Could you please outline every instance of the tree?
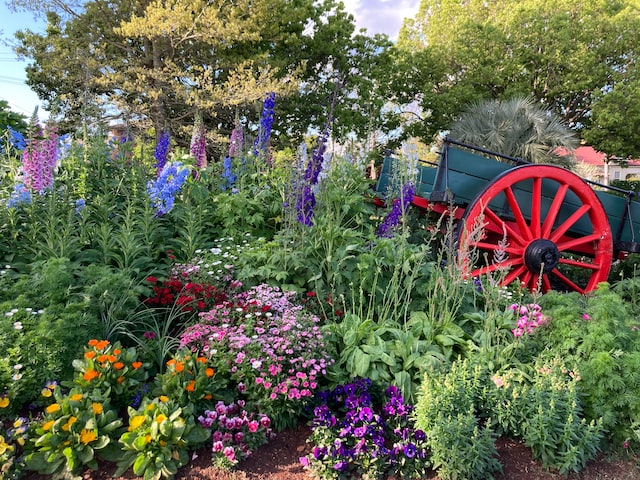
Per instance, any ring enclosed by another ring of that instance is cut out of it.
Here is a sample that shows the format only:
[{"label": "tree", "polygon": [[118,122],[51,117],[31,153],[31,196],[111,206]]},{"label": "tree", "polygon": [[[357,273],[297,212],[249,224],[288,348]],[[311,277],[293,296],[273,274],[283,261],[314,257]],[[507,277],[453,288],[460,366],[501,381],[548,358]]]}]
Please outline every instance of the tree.
[{"label": "tree", "polygon": [[[85,3],[80,10],[55,0],[45,6],[56,9],[56,14],[49,14],[50,26],[44,36],[22,31],[18,36],[20,54],[33,60],[28,71],[28,83],[51,105],[57,105],[61,114],[76,119],[86,116],[88,106],[104,106],[141,128],[155,127],[156,136],[168,128],[179,143],[186,144],[195,113],[201,111],[209,131],[219,132],[221,141],[229,135],[236,118],[257,119],[262,101],[267,92],[277,92],[277,112],[285,122],[287,135],[300,138],[310,127],[323,128],[331,109],[340,136],[351,130],[361,130],[366,121],[379,116],[382,102],[376,94],[373,77],[387,60],[385,52],[390,43],[383,35],[373,38],[354,34],[354,19],[335,0],[207,0],[181,0],[117,2],[98,0]],[[24,0],[22,6],[39,7]]]},{"label": "tree", "polygon": [[22,114],[11,111],[8,101],[0,100],[0,132],[4,132],[9,127],[22,133],[26,133],[27,129],[26,117]]},{"label": "tree", "polygon": [[535,163],[560,163],[567,167],[566,157],[557,154],[559,148],[570,151],[577,147],[578,141],[576,134],[561,122],[559,117],[548,110],[541,107],[531,98],[517,97],[509,100],[488,100],[475,103],[469,106],[451,127],[450,136],[456,140]]},{"label": "tree", "polygon": [[618,159],[618,162],[634,158],[640,158],[640,68],[635,59],[630,59],[630,64],[623,78],[609,87],[596,94],[592,109],[592,121],[583,133],[584,140],[597,150],[608,154],[606,161]]},{"label": "tree", "polygon": [[591,123],[591,108],[595,95],[608,85],[630,58],[637,57],[640,18],[631,0],[497,0],[489,2],[482,0],[422,0],[418,15],[403,25],[397,47],[406,59],[420,55],[426,65],[435,66],[433,70],[420,72],[421,84],[410,86],[416,95],[424,121],[414,127],[414,132],[426,138],[446,127],[449,119],[455,118],[464,105],[484,99],[501,99],[531,95],[537,102],[556,113],[572,128],[581,130]]}]

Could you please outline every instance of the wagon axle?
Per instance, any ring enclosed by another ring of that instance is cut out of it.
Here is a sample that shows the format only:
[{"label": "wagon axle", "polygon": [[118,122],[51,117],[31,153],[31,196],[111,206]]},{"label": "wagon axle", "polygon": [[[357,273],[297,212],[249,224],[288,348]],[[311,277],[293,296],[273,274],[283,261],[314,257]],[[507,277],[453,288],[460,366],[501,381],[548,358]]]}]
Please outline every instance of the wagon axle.
[{"label": "wagon axle", "polygon": [[538,273],[549,274],[558,264],[560,260],[560,253],[556,244],[550,240],[541,238],[533,241],[527,246],[524,255],[524,262],[528,269],[534,274]]}]

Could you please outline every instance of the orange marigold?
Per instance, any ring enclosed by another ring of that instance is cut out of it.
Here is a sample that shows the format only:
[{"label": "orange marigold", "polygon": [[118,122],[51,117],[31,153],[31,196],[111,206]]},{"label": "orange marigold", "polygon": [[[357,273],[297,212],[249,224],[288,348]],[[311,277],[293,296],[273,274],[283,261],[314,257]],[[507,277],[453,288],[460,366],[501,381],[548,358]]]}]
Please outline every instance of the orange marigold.
[{"label": "orange marigold", "polygon": [[87,351],[86,353],[85,351],[84,357],[87,359],[92,359],[96,356],[96,352],[94,351]]},{"label": "orange marigold", "polygon": [[97,402],[93,402],[92,405],[92,410],[95,415],[99,415],[103,413],[103,406],[102,404]]},{"label": "orange marigold", "polygon": [[99,376],[99,374],[96,370],[90,369],[92,370],[88,370],[84,373],[83,378],[86,381],[90,381],[94,379]]},{"label": "orange marigold", "polygon": [[181,362],[177,362],[175,366],[175,370],[176,372],[180,372],[184,371],[184,364]]},{"label": "orange marigold", "polygon": [[42,429],[45,431],[49,431],[55,422],[55,420],[51,420],[46,422],[42,425]]},{"label": "orange marigold", "polygon": [[108,340],[100,340],[95,346],[96,349],[98,350],[102,350],[107,347],[110,343]]},{"label": "orange marigold", "polygon": [[88,345],[91,346],[96,346],[98,344],[98,340],[96,339],[91,339],[90,341],[89,339]]},{"label": "orange marigold", "polygon": [[132,367],[137,370],[138,369],[142,366],[142,362],[137,361],[132,363]]},{"label": "orange marigold", "polygon": [[86,445],[93,441],[97,439],[97,433],[93,430],[91,430],[83,429],[80,434],[80,441],[84,444]]},{"label": "orange marigold", "polygon": [[113,352],[114,355],[119,355],[121,352],[121,350],[119,349],[114,349]]},{"label": "orange marigold", "polygon": [[207,362],[207,358],[205,357],[197,357],[196,361],[200,363],[205,363]]},{"label": "orange marigold", "polygon": [[106,354],[102,354],[97,358],[98,362],[103,363],[105,363],[107,361],[107,357],[108,358]]},{"label": "orange marigold", "polygon": [[120,370],[124,368],[124,364],[121,362],[117,362],[113,364],[113,366],[116,370]]},{"label": "orange marigold", "polygon": [[124,382],[125,378],[124,376],[121,376],[117,378],[117,383],[119,384]]},{"label": "orange marigold", "polygon": [[191,392],[195,391],[195,380],[191,380],[185,388],[186,391]]},{"label": "orange marigold", "polygon": [[207,377],[211,377],[213,376],[215,372],[213,368],[209,367],[207,369],[206,367],[205,373]]},{"label": "orange marigold", "polygon": [[117,358],[115,355],[109,355],[108,354],[107,359],[110,363],[112,363],[116,362]]}]

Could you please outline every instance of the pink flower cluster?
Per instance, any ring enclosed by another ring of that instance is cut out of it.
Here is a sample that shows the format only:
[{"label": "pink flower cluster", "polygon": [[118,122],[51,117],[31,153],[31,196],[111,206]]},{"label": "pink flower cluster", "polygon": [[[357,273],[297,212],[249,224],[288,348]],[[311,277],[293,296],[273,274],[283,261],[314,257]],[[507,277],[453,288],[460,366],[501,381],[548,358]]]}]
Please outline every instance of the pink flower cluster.
[{"label": "pink flower cluster", "polygon": [[228,372],[232,383],[247,400],[263,406],[266,413],[275,415],[278,411],[295,409],[302,404],[301,400],[312,397],[318,386],[318,379],[333,361],[328,355],[318,317],[309,313],[300,305],[293,303],[296,293],[284,292],[275,287],[261,285],[235,296],[229,301],[201,314],[199,323],[188,328],[181,337],[181,344],[210,357],[217,372]]},{"label": "pink flower cluster", "polygon": [[549,318],[542,314],[542,308],[537,304],[520,305],[516,304],[512,304],[509,308],[517,317],[516,327],[511,331],[516,338],[527,334],[531,334],[538,328],[548,324]]},{"label": "pink flower cluster", "polygon": [[259,413],[256,420],[254,413],[249,413],[244,409],[245,403],[241,401],[227,405],[220,400],[213,410],[206,410],[202,416],[198,417],[200,424],[207,429],[211,429],[213,442],[212,449],[214,458],[222,466],[232,466],[247,457],[261,445],[267,442],[272,435],[271,422],[268,416]]},{"label": "pink flower cluster", "polygon": [[24,174],[24,184],[32,190],[40,193],[53,186],[53,175],[56,165],[58,157],[58,141],[57,128],[52,124],[47,124],[44,133],[36,122],[36,129],[23,153],[22,161]]}]

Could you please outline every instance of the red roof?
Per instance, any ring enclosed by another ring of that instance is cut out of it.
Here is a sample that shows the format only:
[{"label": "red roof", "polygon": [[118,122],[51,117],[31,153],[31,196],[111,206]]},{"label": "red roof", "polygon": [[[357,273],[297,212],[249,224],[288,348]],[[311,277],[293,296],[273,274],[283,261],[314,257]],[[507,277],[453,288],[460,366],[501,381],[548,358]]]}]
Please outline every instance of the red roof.
[{"label": "red roof", "polygon": [[[591,165],[600,166],[604,165],[605,154],[601,152],[597,151],[591,146],[579,146],[574,152],[577,161],[583,163]],[[640,160],[630,160],[626,163],[630,166],[640,166]],[[561,155],[564,153],[560,153]]]}]

